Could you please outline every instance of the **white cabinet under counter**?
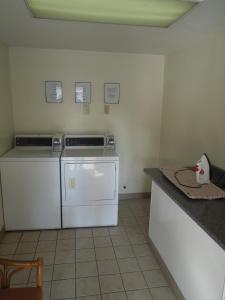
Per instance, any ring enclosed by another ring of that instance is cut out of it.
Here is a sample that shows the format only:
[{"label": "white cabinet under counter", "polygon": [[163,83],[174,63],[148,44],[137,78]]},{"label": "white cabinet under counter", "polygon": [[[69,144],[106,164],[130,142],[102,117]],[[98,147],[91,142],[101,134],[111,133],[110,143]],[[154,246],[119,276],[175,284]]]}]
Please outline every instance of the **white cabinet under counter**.
[{"label": "white cabinet under counter", "polygon": [[[224,199],[213,201],[190,200],[180,192],[166,179],[161,175],[159,170],[153,168],[153,172],[146,172],[153,177],[152,187],[149,230],[149,236],[180,290],[186,300],[225,300],[224,282],[225,280],[225,256],[223,235],[220,230],[225,230],[222,221],[225,205]],[[218,217],[218,227],[216,227],[216,217]],[[212,217],[215,212],[215,219]]]}]

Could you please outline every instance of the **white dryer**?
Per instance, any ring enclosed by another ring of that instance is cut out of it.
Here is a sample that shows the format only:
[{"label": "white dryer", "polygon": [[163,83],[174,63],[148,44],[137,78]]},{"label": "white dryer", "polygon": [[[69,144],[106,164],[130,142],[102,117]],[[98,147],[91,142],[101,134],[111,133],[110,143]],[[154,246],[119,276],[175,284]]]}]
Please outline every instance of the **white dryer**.
[{"label": "white dryer", "polygon": [[65,135],[64,140],[65,147],[61,157],[61,172],[62,194],[62,224],[63,228],[74,227],[110,226],[118,224],[118,190],[119,168],[119,158],[114,149],[115,142],[113,135]]},{"label": "white dryer", "polygon": [[2,187],[3,203],[5,226],[6,230],[23,230],[46,229],[61,228],[61,202],[60,179],[60,158],[61,152],[56,152],[52,151],[52,146],[55,142],[57,148],[60,150],[59,144],[60,138],[54,139],[52,135],[21,135],[15,137],[15,147],[0,158],[1,183]]}]

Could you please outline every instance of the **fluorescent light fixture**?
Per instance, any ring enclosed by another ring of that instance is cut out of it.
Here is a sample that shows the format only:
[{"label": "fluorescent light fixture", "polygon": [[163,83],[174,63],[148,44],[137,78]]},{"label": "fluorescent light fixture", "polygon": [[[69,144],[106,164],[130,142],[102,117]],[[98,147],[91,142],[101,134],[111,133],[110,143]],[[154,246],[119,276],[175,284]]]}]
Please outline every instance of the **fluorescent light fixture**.
[{"label": "fluorescent light fixture", "polygon": [[158,27],[168,27],[185,14],[196,5],[195,3],[183,0],[25,0],[34,17],[38,18],[63,20],[105,23],[118,24],[147,26]]}]

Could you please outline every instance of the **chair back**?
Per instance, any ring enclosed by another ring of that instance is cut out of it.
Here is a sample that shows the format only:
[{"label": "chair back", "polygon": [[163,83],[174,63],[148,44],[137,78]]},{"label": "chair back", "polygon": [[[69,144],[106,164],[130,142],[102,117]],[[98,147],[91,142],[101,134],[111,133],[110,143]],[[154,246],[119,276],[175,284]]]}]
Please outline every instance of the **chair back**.
[{"label": "chair back", "polygon": [[18,261],[14,260],[2,259],[0,257],[0,288],[10,288],[10,281],[13,275],[18,272],[25,269],[31,269],[35,267],[36,269],[36,285],[37,287],[42,288],[43,276],[43,259],[41,258],[37,258],[36,260],[30,261]]}]

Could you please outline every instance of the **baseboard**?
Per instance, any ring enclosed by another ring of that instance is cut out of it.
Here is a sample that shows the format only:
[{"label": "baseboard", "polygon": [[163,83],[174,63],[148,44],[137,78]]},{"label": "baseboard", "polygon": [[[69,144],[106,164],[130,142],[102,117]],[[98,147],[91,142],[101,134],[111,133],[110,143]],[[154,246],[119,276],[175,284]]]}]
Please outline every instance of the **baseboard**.
[{"label": "baseboard", "polygon": [[157,249],[150,238],[149,236],[149,242],[152,250],[155,255],[157,260],[160,265],[161,268],[172,288],[177,300],[185,300],[185,299],[175,281],[172,276],[170,272],[160,255]]},{"label": "baseboard", "polygon": [[0,242],[2,240],[5,233],[5,226],[3,226],[0,231]]},{"label": "baseboard", "polygon": [[141,199],[150,198],[150,192],[147,192],[143,193],[133,193],[119,194],[119,200],[134,199]]}]

